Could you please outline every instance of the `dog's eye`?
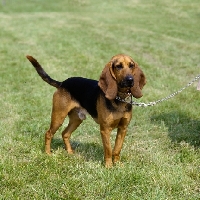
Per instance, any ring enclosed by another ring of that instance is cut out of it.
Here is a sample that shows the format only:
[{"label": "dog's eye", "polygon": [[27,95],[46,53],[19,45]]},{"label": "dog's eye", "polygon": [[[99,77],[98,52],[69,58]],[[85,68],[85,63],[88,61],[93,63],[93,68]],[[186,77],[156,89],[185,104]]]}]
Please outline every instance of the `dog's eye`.
[{"label": "dog's eye", "polygon": [[123,68],[122,64],[119,64],[115,66],[117,70],[118,69],[119,70]]},{"label": "dog's eye", "polygon": [[129,66],[129,68],[133,69],[135,66],[135,64],[134,63],[130,63]]}]

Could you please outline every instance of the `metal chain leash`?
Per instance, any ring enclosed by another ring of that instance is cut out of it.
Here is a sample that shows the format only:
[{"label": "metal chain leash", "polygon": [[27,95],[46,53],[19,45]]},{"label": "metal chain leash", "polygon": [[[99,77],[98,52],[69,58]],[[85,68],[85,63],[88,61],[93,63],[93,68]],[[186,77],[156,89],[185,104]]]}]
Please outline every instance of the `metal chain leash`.
[{"label": "metal chain leash", "polygon": [[200,78],[200,75],[197,76],[190,82],[184,87],[177,91],[166,97],[153,102],[146,103],[134,102],[132,99],[132,95],[129,96],[129,99],[131,96],[131,101],[129,102],[125,99],[121,99],[120,97],[116,97],[116,99],[122,102],[129,103],[127,104],[135,105],[141,107],[153,106],[164,101],[168,100],[172,98],[183,91],[184,90],[190,86]]}]

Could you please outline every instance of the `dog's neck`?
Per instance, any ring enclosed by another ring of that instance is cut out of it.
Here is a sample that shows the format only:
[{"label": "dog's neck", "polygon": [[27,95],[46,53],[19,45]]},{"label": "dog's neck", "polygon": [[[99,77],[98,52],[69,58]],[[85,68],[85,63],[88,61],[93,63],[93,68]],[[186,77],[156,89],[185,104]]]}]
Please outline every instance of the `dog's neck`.
[{"label": "dog's neck", "polygon": [[116,99],[117,98],[119,98],[124,100],[132,95],[130,89],[128,89],[124,91],[118,91]]}]

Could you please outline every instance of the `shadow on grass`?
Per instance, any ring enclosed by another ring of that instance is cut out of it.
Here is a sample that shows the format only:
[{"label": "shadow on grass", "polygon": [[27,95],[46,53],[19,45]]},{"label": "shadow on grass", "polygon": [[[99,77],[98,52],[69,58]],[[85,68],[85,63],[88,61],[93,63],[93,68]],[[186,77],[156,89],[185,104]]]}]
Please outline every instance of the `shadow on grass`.
[{"label": "shadow on grass", "polygon": [[76,152],[85,158],[86,161],[98,161],[98,162],[103,160],[103,154],[104,156],[103,150],[103,146],[100,144],[92,142],[86,142],[88,143],[83,142],[85,143],[80,143],[76,149],[75,147],[75,152]]},{"label": "shadow on grass", "polygon": [[171,137],[172,142],[176,142],[180,143],[180,142],[184,141],[189,144],[195,146],[193,147],[199,148],[200,146],[200,121],[198,120],[194,120],[190,118],[189,118],[187,113],[173,112],[169,112],[171,113],[164,113],[154,116],[151,117],[151,120],[153,123],[160,124],[160,125],[164,123],[164,126],[168,128],[168,132],[170,139]]},{"label": "shadow on grass", "polygon": [[[82,156],[87,161],[102,161],[103,157],[103,146],[100,144],[92,142],[83,142],[72,140],[71,142],[72,148],[74,151],[75,155],[78,154]],[[61,148],[65,149],[64,144],[62,139],[56,138],[52,140],[51,148],[55,151],[60,148]]]}]

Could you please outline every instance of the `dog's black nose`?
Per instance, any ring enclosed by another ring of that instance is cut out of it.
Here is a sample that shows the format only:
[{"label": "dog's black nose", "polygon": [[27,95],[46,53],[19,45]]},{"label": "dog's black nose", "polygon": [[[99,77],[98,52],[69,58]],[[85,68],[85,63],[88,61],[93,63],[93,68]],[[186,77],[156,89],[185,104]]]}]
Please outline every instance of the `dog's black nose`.
[{"label": "dog's black nose", "polygon": [[127,85],[128,86],[132,87],[134,83],[134,81],[133,76],[129,75],[127,77],[126,75],[125,81]]}]

